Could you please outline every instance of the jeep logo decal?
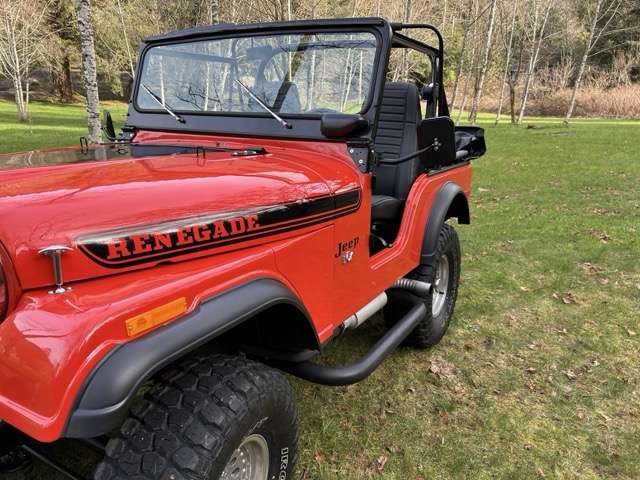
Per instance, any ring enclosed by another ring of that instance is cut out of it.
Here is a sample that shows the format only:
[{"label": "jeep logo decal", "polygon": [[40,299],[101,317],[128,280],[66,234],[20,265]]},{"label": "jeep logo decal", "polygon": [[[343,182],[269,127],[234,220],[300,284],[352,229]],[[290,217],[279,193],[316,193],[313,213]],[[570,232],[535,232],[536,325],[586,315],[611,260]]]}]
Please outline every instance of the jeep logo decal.
[{"label": "jeep logo decal", "polygon": [[190,218],[158,224],[103,233],[77,239],[78,246],[92,261],[109,268],[120,268],[208,250],[239,242],[256,239],[318,224],[355,212],[360,206],[361,191],[357,189],[340,194],[324,196],[298,202],[260,207],[240,212],[230,212]]}]

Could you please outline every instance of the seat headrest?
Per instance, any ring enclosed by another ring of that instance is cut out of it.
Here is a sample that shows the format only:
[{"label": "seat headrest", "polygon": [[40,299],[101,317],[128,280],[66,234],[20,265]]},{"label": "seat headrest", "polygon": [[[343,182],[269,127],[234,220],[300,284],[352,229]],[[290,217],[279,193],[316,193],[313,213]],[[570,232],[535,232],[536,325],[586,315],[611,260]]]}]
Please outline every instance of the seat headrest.
[{"label": "seat headrest", "polygon": [[418,123],[422,118],[420,103],[420,98],[417,86],[415,84],[406,82],[394,82],[386,81],[383,94],[385,98],[385,103],[390,106],[397,101],[399,106],[406,105],[405,112],[405,122]]}]

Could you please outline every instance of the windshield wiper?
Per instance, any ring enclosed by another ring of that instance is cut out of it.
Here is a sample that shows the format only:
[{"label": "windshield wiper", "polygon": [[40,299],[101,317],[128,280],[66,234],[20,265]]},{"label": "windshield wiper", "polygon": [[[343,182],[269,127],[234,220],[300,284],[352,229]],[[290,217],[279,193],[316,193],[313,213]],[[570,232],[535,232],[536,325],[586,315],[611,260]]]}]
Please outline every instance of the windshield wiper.
[{"label": "windshield wiper", "polygon": [[161,98],[152,91],[144,84],[140,84],[150,96],[168,113],[177,121],[180,123],[186,123],[184,119],[164,103]]},{"label": "windshield wiper", "polygon": [[256,95],[245,85],[238,79],[234,79],[235,82],[242,87],[253,100],[257,102],[260,106],[274,117],[283,127],[287,129],[291,129],[292,125],[287,122],[266,105],[260,98]]}]

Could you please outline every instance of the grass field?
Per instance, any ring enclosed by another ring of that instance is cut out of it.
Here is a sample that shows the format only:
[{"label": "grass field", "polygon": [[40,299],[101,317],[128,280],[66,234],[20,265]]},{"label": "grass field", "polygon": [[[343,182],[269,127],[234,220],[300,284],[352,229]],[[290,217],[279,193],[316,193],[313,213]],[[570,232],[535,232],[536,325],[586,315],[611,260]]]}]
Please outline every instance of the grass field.
[{"label": "grass field", "polygon": [[[464,257],[461,286],[453,324],[441,344],[428,351],[398,350],[366,382],[346,388],[325,388],[292,379],[301,410],[300,479],[604,479],[639,479],[640,473],[640,157],[638,150],[640,122],[606,120],[576,121],[567,129],[557,119],[531,119],[525,123],[536,128],[485,125],[489,154],[475,162],[471,225],[459,227]],[[83,132],[82,107],[34,106],[31,126],[14,125],[11,104],[0,102],[0,150],[7,151],[75,142]],[[339,363],[358,356],[384,328],[379,317],[329,347],[328,361]],[[82,469],[90,469],[91,459],[67,444],[55,447]],[[54,479],[59,478],[36,465],[28,472],[4,477],[8,480]]]}]

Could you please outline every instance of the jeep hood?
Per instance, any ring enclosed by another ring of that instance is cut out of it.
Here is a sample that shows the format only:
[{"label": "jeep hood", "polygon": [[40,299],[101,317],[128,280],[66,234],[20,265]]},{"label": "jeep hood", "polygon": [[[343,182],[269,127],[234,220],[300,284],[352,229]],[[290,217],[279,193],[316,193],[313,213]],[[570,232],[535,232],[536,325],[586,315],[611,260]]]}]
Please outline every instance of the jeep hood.
[{"label": "jeep hood", "polygon": [[141,268],[244,248],[294,234],[301,228],[308,228],[357,209],[361,200],[357,176],[343,145],[329,144],[315,151],[304,149],[305,142],[274,141],[265,147],[266,153],[253,155],[251,151],[213,151],[194,148],[161,152],[148,148],[134,152],[130,147],[93,146],[83,150],[72,148],[0,156],[0,239],[12,259],[23,289],[53,285],[51,260],[39,254],[39,250],[56,244],[72,248],[63,257],[65,282],[71,282]]}]

